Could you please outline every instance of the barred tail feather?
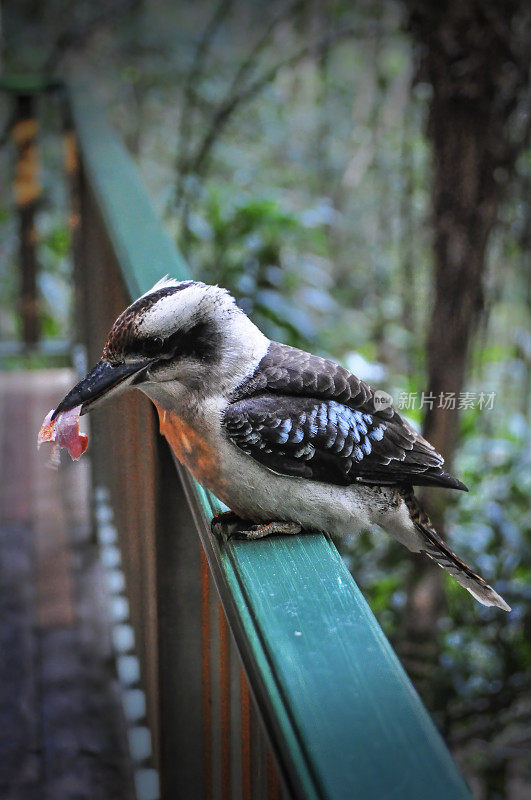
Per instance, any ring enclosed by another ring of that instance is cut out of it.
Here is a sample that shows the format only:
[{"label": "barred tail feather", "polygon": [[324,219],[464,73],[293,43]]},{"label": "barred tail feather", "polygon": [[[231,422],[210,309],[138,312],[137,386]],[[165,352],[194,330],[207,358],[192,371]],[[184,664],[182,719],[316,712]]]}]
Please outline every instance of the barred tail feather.
[{"label": "barred tail feather", "polygon": [[415,527],[422,537],[423,542],[419,549],[444,569],[479,602],[486,606],[495,606],[507,611],[512,610],[504,599],[450,549],[436,532],[428,516],[419,503],[412,490],[406,489],[402,494]]},{"label": "barred tail feather", "polygon": [[431,541],[425,530],[420,529],[426,536],[426,544],[425,553],[442,568],[446,570],[459,584],[469,591],[472,596],[485,606],[496,606],[506,611],[512,610],[504,599],[477,574],[473,572],[467,564],[459,559],[446,545]]}]

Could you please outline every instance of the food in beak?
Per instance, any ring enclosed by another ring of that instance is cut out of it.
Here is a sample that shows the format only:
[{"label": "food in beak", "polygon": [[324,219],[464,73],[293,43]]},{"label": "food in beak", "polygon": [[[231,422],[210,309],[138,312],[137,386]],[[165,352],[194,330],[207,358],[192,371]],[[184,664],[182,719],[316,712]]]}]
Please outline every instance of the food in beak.
[{"label": "food in beak", "polygon": [[60,447],[66,448],[73,460],[78,460],[87,449],[88,439],[86,435],[79,432],[79,418],[82,406],[79,405],[71,410],[59,413],[52,422],[53,409],[46,415],[38,435],[37,446],[39,447],[44,443],[52,443],[53,447],[50,459],[50,465],[57,469],[60,462]]}]

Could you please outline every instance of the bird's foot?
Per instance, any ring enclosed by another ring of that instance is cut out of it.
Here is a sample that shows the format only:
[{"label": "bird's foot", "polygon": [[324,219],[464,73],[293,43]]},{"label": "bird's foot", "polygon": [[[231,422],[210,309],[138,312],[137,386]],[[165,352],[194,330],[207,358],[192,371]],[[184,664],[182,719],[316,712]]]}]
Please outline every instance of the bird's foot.
[{"label": "bird's foot", "polygon": [[278,521],[273,521],[268,523],[258,524],[253,525],[239,532],[242,537],[251,540],[263,538],[272,534],[282,534],[295,535],[301,533],[303,527],[299,524],[294,522]]},{"label": "bird's foot", "polygon": [[218,513],[211,521],[211,529],[214,534],[227,540],[233,538],[239,538],[252,540],[263,538],[272,534],[284,534],[295,535],[301,532],[302,528],[298,523],[282,521],[272,521],[268,523],[252,524],[249,520],[245,520],[241,518],[232,511]]}]

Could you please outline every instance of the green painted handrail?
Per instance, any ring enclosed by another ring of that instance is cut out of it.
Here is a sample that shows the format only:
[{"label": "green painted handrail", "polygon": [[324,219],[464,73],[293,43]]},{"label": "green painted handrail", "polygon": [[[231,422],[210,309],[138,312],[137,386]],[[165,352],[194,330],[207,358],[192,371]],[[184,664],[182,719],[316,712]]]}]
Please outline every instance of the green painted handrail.
[{"label": "green painted handrail", "polygon": [[[367,800],[402,799],[463,800],[471,797],[442,740],[358,588],[330,540],[324,535],[309,534],[293,537],[278,537],[255,541],[220,541],[210,533],[209,520],[222,507],[217,499],[181,472],[214,578],[254,693],[290,793],[301,800]],[[85,175],[90,184],[132,299],[146,291],[166,272],[179,278],[189,277],[189,270],[161,225],[131,160],[97,109],[92,106],[85,91],[70,90],[73,120],[79,141]]]}]

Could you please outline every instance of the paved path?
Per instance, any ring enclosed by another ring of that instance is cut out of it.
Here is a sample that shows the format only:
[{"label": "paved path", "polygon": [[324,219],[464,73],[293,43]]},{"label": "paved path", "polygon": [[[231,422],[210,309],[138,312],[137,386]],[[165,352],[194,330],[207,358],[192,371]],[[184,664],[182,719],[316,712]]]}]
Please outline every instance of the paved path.
[{"label": "paved path", "polygon": [[36,435],[43,417],[74,382],[72,371],[64,369],[0,374],[0,800],[131,800],[132,796],[125,730],[114,672],[104,589],[96,548],[90,537],[88,494],[89,478],[87,462],[72,463],[64,451],[58,473],[46,467],[49,449],[36,450]]}]

